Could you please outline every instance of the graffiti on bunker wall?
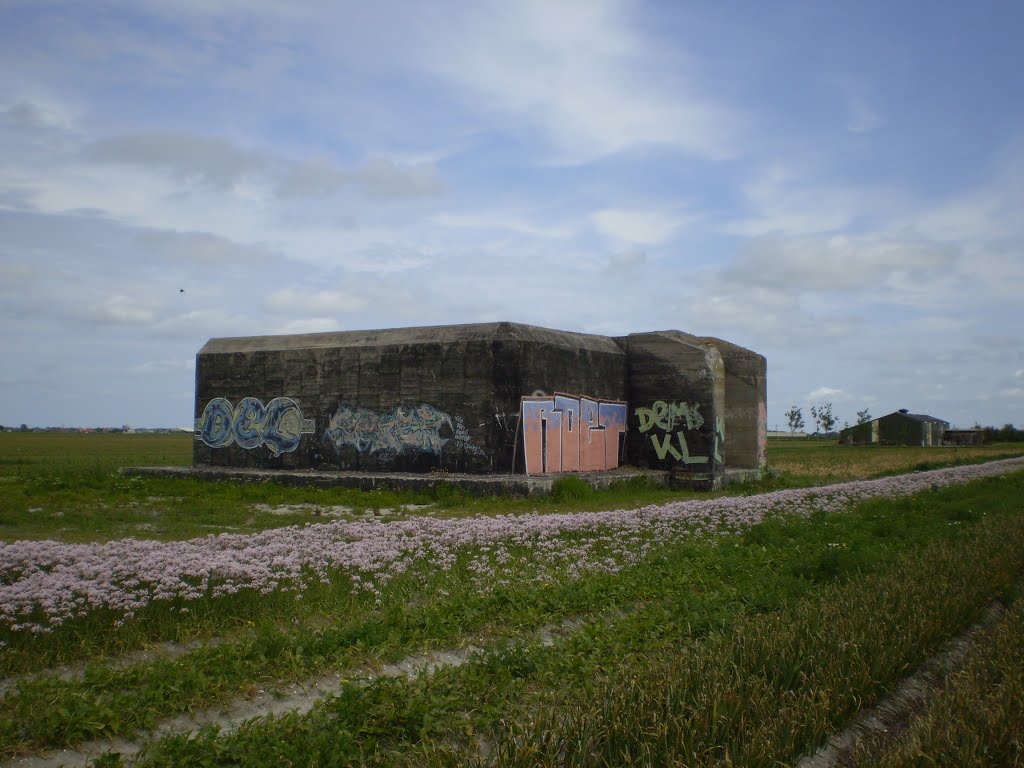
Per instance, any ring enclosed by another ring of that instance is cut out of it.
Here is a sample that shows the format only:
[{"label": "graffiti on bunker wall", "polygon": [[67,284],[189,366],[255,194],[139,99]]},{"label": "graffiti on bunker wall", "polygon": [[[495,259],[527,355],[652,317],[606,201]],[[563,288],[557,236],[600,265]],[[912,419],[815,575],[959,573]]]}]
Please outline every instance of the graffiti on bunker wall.
[{"label": "graffiti on bunker wall", "polygon": [[618,468],[621,454],[620,437],[626,433],[627,403],[615,401],[601,401],[583,397],[557,394],[553,396],[524,396],[521,400],[521,416],[526,474],[608,470]]},{"label": "graffiti on bunker wall", "polygon": [[352,446],[359,454],[372,454],[431,453],[439,456],[445,445],[452,441],[461,447],[474,453],[482,453],[481,449],[474,444],[462,420],[428,404],[407,408],[398,406],[384,413],[340,403],[324,434],[324,440],[340,451],[346,446]]},{"label": "graffiti on bunker wall", "polygon": [[[708,464],[711,458],[706,455],[690,455],[685,432],[701,428],[705,422],[698,403],[674,402],[659,401],[654,402],[650,408],[640,407],[635,409],[640,434],[649,433],[656,454],[659,460],[665,460],[670,457],[685,464]],[[713,455],[716,462],[722,462],[721,450],[725,441],[724,417],[718,415],[715,420]]]},{"label": "graffiti on bunker wall", "polygon": [[764,467],[767,463],[767,420],[766,403],[762,401],[759,403],[757,429],[757,459],[760,467]]},{"label": "graffiti on bunker wall", "polygon": [[234,443],[245,449],[254,449],[265,444],[274,456],[297,449],[302,435],[315,432],[314,420],[303,418],[301,410],[293,399],[286,397],[273,398],[265,407],[259,398],[245,397],[235,406],[226,398],[218,397],[210,400],[205,407],[202,416],[195,421],[194,438],[213,448],[227,447]]}]

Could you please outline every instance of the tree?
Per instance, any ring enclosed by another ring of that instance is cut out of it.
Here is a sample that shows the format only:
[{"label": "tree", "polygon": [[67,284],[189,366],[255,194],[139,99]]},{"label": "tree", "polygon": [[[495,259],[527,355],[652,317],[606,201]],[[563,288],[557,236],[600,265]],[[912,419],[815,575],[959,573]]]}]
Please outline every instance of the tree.
[{"label": "tree", "polygon": [[864,410],[857,412],[857,424],[859,425],[873,420],[869,412],[869,409],[865,408]]},{"label": "tree", "polygon": [[832,411],[832,403],[830,402],[823,405],[811,407],[811,414],[815,421],[816,425],[816,433],[821,432],[826,433],[831,432],[837,422]]},{"label": "tree", "polygon": [[802,409],[793,404],[790,410],[785,413],[791,433],[804,428],[805,424],[802,414]]}]

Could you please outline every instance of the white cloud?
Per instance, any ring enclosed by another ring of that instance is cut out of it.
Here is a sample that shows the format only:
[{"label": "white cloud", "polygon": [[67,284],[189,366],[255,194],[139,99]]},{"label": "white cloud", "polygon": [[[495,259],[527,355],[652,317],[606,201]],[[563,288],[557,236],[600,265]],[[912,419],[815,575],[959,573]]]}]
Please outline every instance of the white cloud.
[{"label": "white cloud", "polygon": [[906,206],[900,195],[889,190],[838,184],[830,179],[823,180],[813,161],[802,158],[795,161],[775,161],[767,164],[740,186],[749,215],[732,219],[723,226],[723,232],[750,237],[772,234],[795,236],[837,232],[848,228],[856,219],[902,209]]},{"label": "white cloud", "polygon": [[220,309],[198,309],[166,317],[153,324],[149,331],[152,336],[189,340],[200,343],[208,338],[215,337],[258,335],[262,333],[271,332],[267,324],[257,321],[243,313],[227,311]]},{"label": "white cloud", "polygon": [[919,318],[915,318],[909,325],[915,329],[923,332],[946,333],[960,331],[970,326],[970,321],[962,317],[954,316],[924,316]]},{"label": "white cloud", "polygon": [[608,269],[610,271],[622,273],[628,273],[637,271],[643,268],[647,262],[647,256],[645,252],[633,250],[619,253],[612,256],[609,262]]},{"label": "white cloud", "polygon": [[[677,52],[670,71],[662,58],[672,54],[666,50],[651,50],[651,43],[634,34],[626,5],[606,0],[578,3],[548,3],[540,0],[512,3],[480,3],[471,12],[453,17],[444,32],[421,40],[422,48],[414,52],[420,58],[420,65],[465,89],[472,102],[541,130],[562,161],[578,162],[648,144],[666,144],[701,157],[722,159],[738,151],[738,122],[731,112],[700,92],[695,79],[682,74],[686,64]],[[651,77],[654,69],[660,69],[660,77]]]},{"label": "white cloud", "polygon": [[312,317],[292,320],[280,327],[275,329],[274,333],[287,334],[301,334],[331,332],[339,330],[339,323],[332,317]]},{"label": "white cloud", "polygon": [[284,198],[299,198],[312,197],[334,193],[351,181],[351,174],[341,170],[331,159],[321,156],[315,156],[292,164],[281,176],[277,188],[277,193]]},{"label": "white cloud", "polygon": [[194,359],[186,359],[182,360],[159,360],[149,361],[133,366],[129,370],[130,374],[139,376],[152,375],[163,375],[168,373],[183,372],[190,372],[194,370]]},{"label": "white cloud", "polygon": [[36,152],[62,152],[74,146],[78,135],[74,127],[74,119],[70,113],[56,104],[22,100],[0,109],[0,139],[4,144]]},{"label": "white cloud", "polygon": [[724,271],[727,280],[773,286],[794,292],[807,291],[843,291],[892,287],[907,279],[920,280],[948,271],[956,262],[958,251],[954,246],[888,236],[853,237],[845,234],[822,237],[786,237],[779,235],[769,235],[750,240],[735,262]]},{"label": "white cloud", "polygon": [[532,237],[547,239],[565,239],[576,233],[576,227],[564,222],[556,224],[539,223],[531,220],[526,215],[516,215],[512,213],[480,212],[454,213],[447,212],[430,217],[431,222],[445,228],[488,231],[493,230],[504,230]]},{"label": "white cloud", "polygon": [[367,192],[376,197],[391,199],[427,197],[439,196],[443,188],[435,165],[431,163],[418,163],[410,165],[396,163],[386,158],[378,157],[368,161],[354,172],[353,178],[363,186]]},{"label": "white cloud", "polygon": [[1018,214],[1024,207],[1024,133],[996,155],[992,168],[982,181],[938,203],[921,206],[910,223],[916,231],[935,239],[970,241],[985,243],[1009,239],[1024,239],[1024,221]]},{"label": "white cloud", "polygon": [[355,292],[339,290],[306,291],[294,288],[282,288],[270,293],[264,302],[265,309],[278,314],[309,313],[321,316],[317,321],[325,317],[335,317],[340,314],[352,313],[363,309],[367,304],[366,296]]},{"label": "white cloud", "polygon": [[404,163],[385,157],[374,157],[352,170],[343,169],[329,159],[321,156],[311,158],[288,165],[284,168],[276,185],[276,193],[285,199],[329,196],[349,187],[355,187],[372,198],[393,200],[438,197],[444,190],[435,162]]},{"label": "white cloud", "polygon": [[807,393],[804,397],[804,401],[808,403],[829,402],[848,402],[854,399],[852,395],[842,389],[825,386],[821,386]]},{"label": "white cloud", "polygon": [[622,242],[649,245],[656,245],[667,241],[692,219],[669,212],[649,210],[625,209],[604,209],[590,214],[593,225],[601,234]]},{"label": "white cloud", "polygon": [[846,80],[841,86],[848,115],[846,127],[849,132],[860,134],[869,133],[884,124],[883,118],[871,104],[863,85]]},{"label": "white cloud", "polygon": [[201,264],[243,263],[257,265],[264,263],[273,258],[273,253],[265,247],[241,244],[206,232],[184,232],[149,229],[144,229],[137,232],[136,241],[140,252],[176,263],[184,261]]},{"label": "white cloud", "polygon": [[156,309],[153,305],[138,299],[134,299],[123,295],[115,295],[98,304],[89,305],[84,312],[85,317],[91,320],[102,324],[125,325],[139,325],[150,326],[156,321],[157,317]]},{"label": "white cloud", "polygon": [[82,156],[92,162],[126,165],[167,171],[179,181],[203,180],[219,187],[230,187],[247,176],[265,170],[267,158],[255,152],[238,148],[232,143],[223,139],[185,133],[153,130],[120,135],[96,140],[83,147]]}]

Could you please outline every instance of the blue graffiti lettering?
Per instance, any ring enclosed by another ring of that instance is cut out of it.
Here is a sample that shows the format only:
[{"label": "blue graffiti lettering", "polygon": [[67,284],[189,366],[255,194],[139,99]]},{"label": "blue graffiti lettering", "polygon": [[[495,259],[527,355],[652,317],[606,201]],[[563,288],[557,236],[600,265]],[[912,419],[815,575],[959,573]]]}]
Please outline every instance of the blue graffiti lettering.
[{"label": "blue graffiti lettering", "polygon": [[429,453],[440,455],[445,445],[452,441],[471,452],[480,453],[481,449],[472,443],[471,438],[461,419],[450,415],[430,405],[424,404],[410,408],[398,406],[383,414],[365,408],[340,404],[324,433],[324,440],[332,444],[337,451],[351,445],[359,454],[374,454]]},{"label": "blue graffiti lettering", "polygon": [[234,408],[227,398],[214,398],[208,402],[201,417],[196,420],[194,436],[208,446],[216,448],[226,447],[234,443],[245,449],[253,449],[265,444],[274,456],[297,449],[302,435],[315,432],[314,420],[303,419],[301,410],[295,401],[286,397],[273,398],[265,407],[258,398],[245,397]]}]

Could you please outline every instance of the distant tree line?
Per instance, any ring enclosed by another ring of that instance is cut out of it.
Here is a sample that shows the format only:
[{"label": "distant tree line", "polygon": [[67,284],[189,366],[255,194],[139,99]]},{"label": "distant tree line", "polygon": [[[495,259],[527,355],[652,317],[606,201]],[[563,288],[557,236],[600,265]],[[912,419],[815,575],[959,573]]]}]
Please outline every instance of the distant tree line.
[{"label": "distant tree line", "polygon": [[[1017,428],[1009,423],[999,428],[991,426],[984,427],[976,423],[973,428],[982,431],[984,443],[999,442],[1024,442],[1024,429]],[[831,402],[825,404],[811,407],[810,412],[814,422],[815,434],[832,432],[836,425],[836,420],[833,415]],[[803,429],[805,425],[802,409],[794,404],[790,410],[785,413],[790,431],[795,432]],[[857,412],[857,424],[863,424],[873,419],[867,409]]]},{"label": "distant tree line", "polygon": [[981,429],[986,443],[995,442],[1024,442],[1024,429],[1016,428],[1010,422],[999,428],[992,426],[981,427],[980,423],[975,425],[975,429]]}]

